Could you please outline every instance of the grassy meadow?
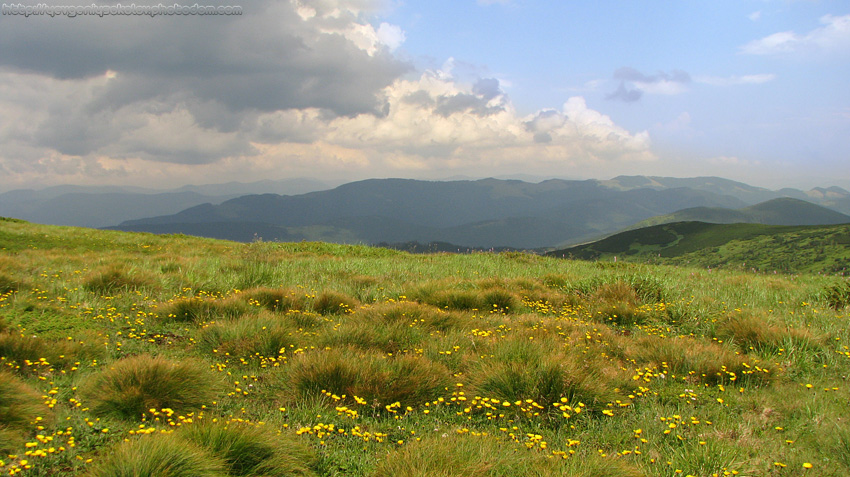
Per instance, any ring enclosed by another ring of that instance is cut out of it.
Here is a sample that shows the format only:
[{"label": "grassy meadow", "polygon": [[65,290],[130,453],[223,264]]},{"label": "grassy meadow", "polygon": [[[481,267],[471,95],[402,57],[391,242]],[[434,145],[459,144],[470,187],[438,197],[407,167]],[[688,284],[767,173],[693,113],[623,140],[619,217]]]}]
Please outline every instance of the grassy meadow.
[{"label": "grassy meadow", "polygon": [[47,226],[0,218],[0,475],[170,476],[329,475],[380,476],[835,476],[850,475],[850,307],[850,285],[846,278],[823,275],[781,275],[623,263],[574,261],[517,253],[414,255],[387,249],[319,243],[237,243],[182,236],[163,236]]}]

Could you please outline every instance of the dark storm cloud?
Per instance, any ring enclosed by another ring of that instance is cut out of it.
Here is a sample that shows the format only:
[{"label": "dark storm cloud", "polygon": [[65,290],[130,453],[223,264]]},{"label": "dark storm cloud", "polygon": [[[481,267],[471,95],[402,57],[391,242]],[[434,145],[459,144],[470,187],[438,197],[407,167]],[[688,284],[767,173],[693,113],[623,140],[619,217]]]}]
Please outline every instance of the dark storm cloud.
[{"label": "dark storm cloud", "polygon": [[[100,76],[111,70],[117,75],[73,111],[55,111],[41,127],[40,142],[61,152],[78,155],[90,153],[111,140],[94,128],[82,125],[60,128],[62,124],[91,122],[101,114],[111,114],[137,103],[172,103],[189,110],[198,125],[225,133],[237,130],[251,114],[291,109],[320,108],[331,116],[353,116],[364,113],[381,116],[387,113],[387,102],[380,92],[411,67],[393,57],[385,47],[366,52],[339,32],[361,20],[344,8],[343,13],[322,18],[323,10],[334,10],[336,2],[306,2],[316,15],[306,20],[297,12],[294,2],[265,1],[244,4],[242,16],[79,16],[72,18],[42,16],[4,16],[0,23],[0,68],[71,80]],[[186,160],[203,160],[204,155]]]}]

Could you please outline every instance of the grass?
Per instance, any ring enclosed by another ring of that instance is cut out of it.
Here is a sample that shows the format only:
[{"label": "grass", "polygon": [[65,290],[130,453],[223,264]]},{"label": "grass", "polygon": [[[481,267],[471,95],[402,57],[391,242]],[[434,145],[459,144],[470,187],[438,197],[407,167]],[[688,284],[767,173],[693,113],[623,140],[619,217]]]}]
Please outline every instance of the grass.
[{"label": "grass", "polygon": [[376,248],[318,243],[235,243],[187,237],[121,233],[0,221],[0,396],[0,473],[28,475],[199,475],[437,475],[716,476],[850,475],[850,437],[845,430],[850,362],[846,278],[821,274],[773,275],[744,270],[565,260],[524,254],[414,255]]},{"label": "grass", "polygon": [[185,360],[176,363],[165,358],[140,355],[117,360],[111,367],[93,375],[83,386],[83,394],[93,413],[98,416],[107,416],[122,419],[139,420],[151,410],[170,409],[176,412],[184,412],[199,409],[216,395],[215,379],[202,364]]}]

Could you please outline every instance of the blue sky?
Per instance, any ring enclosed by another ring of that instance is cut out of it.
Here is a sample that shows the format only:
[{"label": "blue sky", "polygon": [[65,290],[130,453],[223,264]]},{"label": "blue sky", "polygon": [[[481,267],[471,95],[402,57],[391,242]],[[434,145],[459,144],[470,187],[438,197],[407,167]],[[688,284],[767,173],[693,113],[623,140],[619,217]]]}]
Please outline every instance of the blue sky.
[{"label": "blue sky", "polygon": [[140,184],[156,187],[311,176],[339,181],[376,177],[427,178],[506,176],[606,179],[623,173],[685,177],[715,175],[771,188],[850,185],[850,2],[833,0],[635,1],[431,0],[259,0],[244,5],[242,16],[161,16],[63,17],[0,15],[0,190],[61,184]]}]

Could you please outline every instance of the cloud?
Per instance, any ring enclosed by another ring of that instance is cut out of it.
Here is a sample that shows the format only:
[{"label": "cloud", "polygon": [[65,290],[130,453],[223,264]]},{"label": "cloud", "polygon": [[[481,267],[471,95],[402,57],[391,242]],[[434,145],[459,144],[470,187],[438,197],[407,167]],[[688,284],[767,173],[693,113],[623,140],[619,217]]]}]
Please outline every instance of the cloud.
[{"label": "cloud", "polygon": [[762,12],[760,11],[755,11],[746,16],[752,21],[759,21],[761,18]]},{"label": "cloud", "polygon": [[[10,52],[0,57],[0,167],[5,183],[99,183],[103,178],[166,185],[304,175],[345,178],[426,173],[492,174],[522,171],[551,175],[599,168],[603,173],[611,163],[655,161],[648,132],[629,132],[587,105],[583,97],[572,97],[559,108],[549,108],[530,115],[518,115],[501,82],[449,59],[440,70],[416,73],[392,53],[404,40],[404,31],[389,24],[370,24],[377,3],[369,0],[333,0],[296,2],[255,2],[242,17],[228,18],[130,18],[50,20],[36,18],[4,20],[0,41]],[[27,41],[45,49],[44,56],[20,53]],[[674,75],[660,75],[671,82]]]},{"label": "cloud", "polygon": [[636,102],[642,97],[643,93],[640,89],[636,88],[632,89],[627,89],[625,81],[621,81],[617,90],[607,95],[606,94],[606,99],[620,100],[626,102]]},{"label": "cloud", "polygon": [[620,81],[617,90],[607,95],[606,99],[634,102],[640,100],[644,93],[664,95],[676,95],[687,91],[686,85],[692,81],[689,74],[680,70],[674,70],[669,73],[661,72],[654,75],[646,75],[631,67],[622,67],[615,71],[613,77]]},{"label": "cloud", "polygon": [[776,74],[753,74],[755,75],[731,76],[727,77],[705,76],[699,76],[695,78],[695,82],[718,86],[740,85],[749,84],[762,84],[772,81],[776,78]]},{"label": "cloud", "polygon": [[365,2],[339,0],[307,3],[266,1],[252,2],[241,16],[203,17],[77,17],[73,19],[56,19],[48,17],[8,18],[0,31],[0,42],[7,51],[0,58],[0,66],[62,79],[83,79],[101,75],[110,69],[119,75],[101,95],[96,105],[107,108],[150,99],[170,100],[188,97],[201,101],[214,101],[235,112],[251,109],[270,111],[291,108],[318,107],[342,116],[383,110],[381,91],[410,67],[388,53],[403,40],[403,32],[391,25],[381,25],[377,31],[362,17]]},{"label": "cloud", "polygon": [[820,18],[821,26],[805,34],[799,34],[792,31],[778,32],[757,40],[752,41],[740,47],[739,51],[744,54],[759,55],[775,55],[799,53],[818,51],[828,52],[843,51],[850,51],[850,15],[838,16],[826,15]]}]

